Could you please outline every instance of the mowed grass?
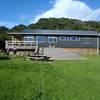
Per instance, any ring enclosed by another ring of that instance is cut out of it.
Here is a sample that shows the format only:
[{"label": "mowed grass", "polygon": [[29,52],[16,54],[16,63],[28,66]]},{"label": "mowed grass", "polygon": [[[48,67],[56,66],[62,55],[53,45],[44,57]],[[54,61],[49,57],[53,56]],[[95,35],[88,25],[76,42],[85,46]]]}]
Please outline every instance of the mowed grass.
[{"label": "mowed grass", "polygon": [[87,58],[87,60],[83,60],[61,61],[47,61],[49,62],[43,61],[35,61],[25,60],[24,62],[23,58],[14,58],[7,60],[0,60],[0,100],[100,100],[100,56],[95,56],[86,56]]}]

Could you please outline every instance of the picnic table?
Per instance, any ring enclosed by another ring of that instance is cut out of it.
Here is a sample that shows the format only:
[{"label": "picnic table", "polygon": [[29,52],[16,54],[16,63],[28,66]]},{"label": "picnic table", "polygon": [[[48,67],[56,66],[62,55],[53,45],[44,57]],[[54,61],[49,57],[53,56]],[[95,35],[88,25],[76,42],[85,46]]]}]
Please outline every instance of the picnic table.
[{"label": "picnic table", "polygon": [[50,57],[45,55],[35,55],[27,57],[32,60],[49,60]]}]

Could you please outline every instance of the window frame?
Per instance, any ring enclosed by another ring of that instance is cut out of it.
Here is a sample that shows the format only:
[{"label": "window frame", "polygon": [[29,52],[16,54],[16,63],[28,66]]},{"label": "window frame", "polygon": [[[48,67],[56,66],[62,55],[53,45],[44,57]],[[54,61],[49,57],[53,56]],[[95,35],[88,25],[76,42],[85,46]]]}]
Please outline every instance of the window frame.
[{"label": "window frame", "polygon": [[[48,36],[48,37],[47,41],[48,39],[48,43],[57,43],[58,41],[56,36]],[[54,42],[49,41],[50,38],[56,39],[56,41],[55,42],[53,41]]]},{"label": "window frame", "polygon": [[[59,41],[66,41],[66,37],[67,36],[59,36]],[[61,37],[64,37],[65,39],[61,39]]]},{"label": "window frame", "polygon": [[83,41],[83,44],[86,45],[90,45],[91,43],[91,41]]},{"label": "window frame", "polygon": [[[46,43],[46,36],[36,36],[35,39],[38,43]],[[37,38],[38,37],[44,37],[44,40],[42,41],[38,41]]]},{"label": "window frame", "polygon": [[66,41],[70,41],[70,36],[66,36]]},{"label": "window frame", "polygon": [[[71,36],[69,40],[72,41],[80,41],[80,37],[76,36]],[[74,40],[71,38],[76,37],[76,39]],[[79,38],[79,39],[78,40],[78,38]]]},{"label": "window frame", "polygon": [[[23,40],[29,42],[27,41],[31,42],[34,41],[34,37],[35,36],[24,36]],[[33,40],[29,40],[32,39],[33,39]]]},{"label": "window frame", "polygon": [[[68,36],[60,36],[59,39],[59,41],[65,41],[69,41],[70,39],[70,37]],[[63,40],[61,38],[61,37],[65,37],[65,39]]]}]

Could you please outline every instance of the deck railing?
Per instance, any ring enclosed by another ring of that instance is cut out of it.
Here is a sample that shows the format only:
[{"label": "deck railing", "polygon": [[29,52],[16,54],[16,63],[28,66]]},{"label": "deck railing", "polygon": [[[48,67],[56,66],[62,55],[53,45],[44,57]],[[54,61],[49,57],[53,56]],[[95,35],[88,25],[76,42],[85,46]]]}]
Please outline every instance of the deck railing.
[{"label": "deck railing", "polygon": [[34,41],[6,41],[6,45],[5,45],[7,50],[8,48],[13,49],[15,48],[18,49],[33,49],[38,48],[38,42]]}]

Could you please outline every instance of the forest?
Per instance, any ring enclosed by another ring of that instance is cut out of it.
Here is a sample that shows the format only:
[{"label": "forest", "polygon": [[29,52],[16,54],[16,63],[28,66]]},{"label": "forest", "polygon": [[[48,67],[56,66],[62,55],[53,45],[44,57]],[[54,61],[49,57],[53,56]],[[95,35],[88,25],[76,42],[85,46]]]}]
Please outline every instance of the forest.
[{"label": "forest", "polygon": [[9,28],[5,26],[0,26],[0,41],[2,41],[6,40],[10,38],[7,34],[7,32],[21,32],[22,30],[31,29],[42,29],[57,30],[82,30],[91,31],[95,31],[100,32],[100,21],[83,21],[74,19],[62,18],[42,18],[36,23],[35,23],[25,26],[27,25],[22,24],[15,26],[11,28]]}]

